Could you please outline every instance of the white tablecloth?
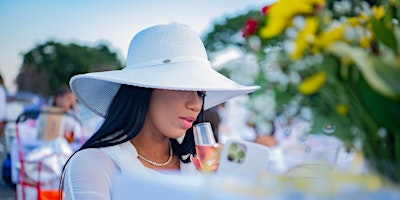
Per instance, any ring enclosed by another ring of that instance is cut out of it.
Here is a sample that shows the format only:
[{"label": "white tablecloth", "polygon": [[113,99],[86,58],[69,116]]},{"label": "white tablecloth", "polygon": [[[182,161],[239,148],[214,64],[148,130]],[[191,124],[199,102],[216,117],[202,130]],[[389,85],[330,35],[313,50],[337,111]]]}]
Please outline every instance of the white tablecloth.
[{"label": "white tablecloth", "polygon": [[160,178],[144,176],[129,176],[119,177],[118,184],[114,185],[113,191],[113,199],[119,200],[130,199],[171,199],[175,200],[184,199],[199,199],[203,200],[212,199],[248,200],[259,199],[286,199],[290,200],[295,199],[356,199],[371,200],[380,199],[391,200],[400,199],[400,189],[396,188],[383,186],[375,187],[369,183],[375,178],[358,179],[362,181],[336,180],[329,176],[312,179],[291,179],[287,177],[277,176],[273,176],[265,174],[260,176],[258,180],[247,180],[243,177],[223,177],[212,174],[203,176],[176,176],[172,175],[167,178]]}]

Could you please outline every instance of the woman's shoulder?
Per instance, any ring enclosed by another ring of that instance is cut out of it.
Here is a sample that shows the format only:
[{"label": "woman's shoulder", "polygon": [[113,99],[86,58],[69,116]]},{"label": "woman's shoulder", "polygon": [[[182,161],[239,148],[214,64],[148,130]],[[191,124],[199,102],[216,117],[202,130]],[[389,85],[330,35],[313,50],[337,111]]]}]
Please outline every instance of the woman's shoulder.
[{"label": "woman's shoulder", "polygon": [[111,170],[117,168],[113,160],[108,154],[101,150],[101,148],[91,148],[87,149],[84,149],[77,152],[72,156],[69,162],[69,166],[76,169],[77,168],[82,168],[89,169],[93,167],[95,168],[98,167],[99,162],[101,162],[101,168]]},{"label": "woman's shoulder", "polygon": [[111,163],[109,164],[114,164],[113,160],[107,153],[102,150],[102,148],[87,148],[89,149],[84,149],[77,152],[75,154],[71,159],[71,162],[84,163],[98,163],[98,161],[100,161],[104,164]]},{"label": "woman's shoulder", "polygon": [[105,152],[100,149],[102,148],[87,148],[89,149],[84,149],[79,151],[75,153],[74,157],[81,158],[87,158],[87,157],[91,158],[95,157],[94,158],[98,157],[102,158],[104,157],[108,157],[108,156]]},{"label": "woman's shoulder", "polygon": [[82,199],[83,196],[88,197],[94,197],[90,199],[109,199],[109,190],[103,188],[110,188],[111,184],[110,180],[120,173],[120,169],[115,164],[109,156],[99,148],[90,148],[88,149],[84,149],[77,152],[72,156],[67,165],[65,169],[64,185],[64,189],[67,199],[71,199],[67,197],[75,196],[75,199]]}]

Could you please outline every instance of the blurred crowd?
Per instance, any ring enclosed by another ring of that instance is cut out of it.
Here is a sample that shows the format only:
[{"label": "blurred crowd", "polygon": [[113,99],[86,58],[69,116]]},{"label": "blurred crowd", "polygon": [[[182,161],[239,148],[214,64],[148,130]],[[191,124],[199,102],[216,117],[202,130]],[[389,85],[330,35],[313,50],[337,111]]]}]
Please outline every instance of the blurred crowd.
[{"label": "blurred crowd", "polygon": [[[4,182],[13,186],[16,182],[16,176],[18,165],[18,139],[22,141],[21,146],[29,147],[43,145],[39,140],[50,141],[57,141],[56,146],[61,146],[60,138],[73,150],[81,145],[93,133],[93,129],[97,127],[102,119],[81,105],[76,99],[69,86],[65,85],[61,86],[51,97],[44,98],[37,94],[26,92],[18,92],[12,95],[5,87],[2,78],[0,74],[0,152],[4,157],[2,161],[2,178]],[[40,155],[36,151],[36,157],[43,154],[43,150]],[[54,148],[49,150],[54,152]]]}]

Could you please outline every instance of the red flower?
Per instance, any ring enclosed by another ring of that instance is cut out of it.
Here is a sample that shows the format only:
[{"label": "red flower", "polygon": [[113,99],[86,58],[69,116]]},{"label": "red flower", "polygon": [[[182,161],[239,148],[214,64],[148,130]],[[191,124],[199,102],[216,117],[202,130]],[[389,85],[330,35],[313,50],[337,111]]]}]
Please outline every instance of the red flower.
[{"label": "red flower", "polygon": [[254,19],[248,19],[245,24],[242,30],[242,36],[246,38],[247,37],[252,35],[256,32],[258,23],[258,21]]},{"label": "red flower", "polygon": [[270,5],[268,5],[264,6],[261,10],[262,14],[266,15],[270,7]]}]

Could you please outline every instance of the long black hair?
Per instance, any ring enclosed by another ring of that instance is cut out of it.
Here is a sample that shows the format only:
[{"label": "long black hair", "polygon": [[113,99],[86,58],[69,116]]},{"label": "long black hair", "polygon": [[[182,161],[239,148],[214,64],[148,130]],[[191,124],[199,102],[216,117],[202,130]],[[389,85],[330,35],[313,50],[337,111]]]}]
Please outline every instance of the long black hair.
[{"label": "long black hair", "polygon": [[[130,140],[136,136],[142,128],[149,105],[153,89],[126,85],[122,84],[119,90],[115,96],[108,109],[105,120],[101,126],[81,147],[78,151],[89,148],[96,148],[116,145]],[[192,129],[189,129],[186,133],[184,140],[180,145],[176,139],[170,139],[174,154],[178,156],[182,162],[190,162],[190,159],[183,155],[195,153],[194,145],[194,141]],[[203,112],[203,108],[195,124],[202,120]]]},{"label": "long black hair", "polygon": [[[130,140],[136,136],[143,127],[144,122],[149,105],[153,90],[154,89],[125,85],[123,83],[112,101],[107,111],[104,122],[96,132],[71,156],[63,167],[60,185],[60,191],[62,191],[66,165],[74,154],[84,149],[106,147],[120,144]],[[190,158],[186,155],[195,153],[193,131],[191,127],[186,133],[182,143],[178,143],[176,139],[170,139],[171,145],[175,156],[176,154],[182,162],[186,163],[190,162]],[[195,124],[203,121],[203,106]],[[203,104],[204,106],[204,97],[203,99]]]}]

